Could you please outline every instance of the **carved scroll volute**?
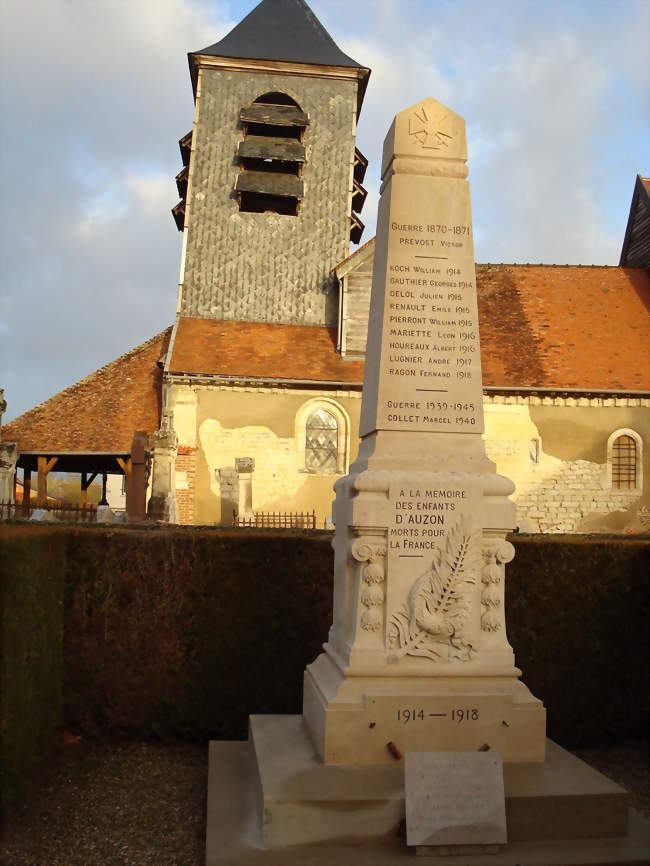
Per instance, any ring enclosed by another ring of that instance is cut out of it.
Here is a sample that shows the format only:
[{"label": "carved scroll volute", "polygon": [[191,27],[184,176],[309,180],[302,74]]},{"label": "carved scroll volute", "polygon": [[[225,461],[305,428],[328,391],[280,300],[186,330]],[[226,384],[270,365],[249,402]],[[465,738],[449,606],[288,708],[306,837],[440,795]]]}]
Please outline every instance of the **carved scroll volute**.
[{"label": "carved scroll volute", "polygon": [[505,637],[505,612],[504,608],[505,588],[505,565],[513,560],[515,554],[515,550],[512,544],[504,539],[497,539],[484,542],[483,551],[483,558],[481,602],[481,627],[483,632],[490,633],[501,632]]},{"label": "carved scroll volute", "polygon": [[352,556],[359,564],[359,578],[357,582],[361,614],[359,622],[361,629],[367,632],[378,632],[382,629],[384,621],[386,541],[381,538],[360,537],[353,542],[351,549]]}]

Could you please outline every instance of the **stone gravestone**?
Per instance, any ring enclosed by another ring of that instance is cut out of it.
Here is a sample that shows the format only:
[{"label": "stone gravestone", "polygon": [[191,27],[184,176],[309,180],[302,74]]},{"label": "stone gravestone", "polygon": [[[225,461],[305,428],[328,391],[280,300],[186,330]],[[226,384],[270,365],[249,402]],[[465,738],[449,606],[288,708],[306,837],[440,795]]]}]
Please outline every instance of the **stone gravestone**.
[{"label": "stone gravestone", "polygon": [[[14,499],[14,478],[19,455],[16,443],[7,442],[3,442],[2,437],[2,416],[6,410],[7,403],[4,399],[4,389],[0,388],[0,506],[12,503]],[[11,516],[8,511],[7,516]]]},{"label": "stone gravestone", "polygon": [[485,744],[502,755],[505,762],[543,762],[545,751],[545,709],[522,683],[506,633],[504,611],[505,564],[514,557],[514,549],[504,536],[515,527],[515,508],[508,498],[515,486],[497,473],[485,452],[477,302],[464,120],[435,100],[429,98],[397,115],[385,141],[361,417],[359,457],[336,486],[335,523],[334,619],[324,653],[305,671],[303,716],[321,761],[337,764],[391,762],[393,753],[476,750]]}]

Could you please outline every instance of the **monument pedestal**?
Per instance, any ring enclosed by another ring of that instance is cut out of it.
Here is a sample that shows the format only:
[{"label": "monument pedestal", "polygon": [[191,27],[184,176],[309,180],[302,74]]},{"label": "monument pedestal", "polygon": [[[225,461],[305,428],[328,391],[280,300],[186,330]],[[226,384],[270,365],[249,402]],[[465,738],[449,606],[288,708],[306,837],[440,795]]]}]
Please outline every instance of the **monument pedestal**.
[{"label": "monument pedestal", "polygon": [[[210,742],[207,818],[206,866],[395,866],[414,862],[405,840],[404,761],[378,764],[328,765],[320,761],[300,716],[251,716],[248,742]],[[648,863],[648,821],[629,809],[629,795],[625,790],[549,740],[544,763],[504,765],[504,783],[508,843],[494,854],[446,855],[423,851],[430,863],[463,866],[602,866],[613,863],[640,866]]]},{"label": "monument pedestal", "polygon": [[514,676],[508,678],[479,676],[441,677],[433,681],[426,677],[345,677],[327,654],[323,654],[305,671],[303,715],[318,757],[327,764],[377,764],[394,762],[395,758],[386,744],[391,743],[402,753],[409,751],[475,751],[486,746],[501,753],[504,763],[543,761],[545,756],[545,713],[542,703]]}]

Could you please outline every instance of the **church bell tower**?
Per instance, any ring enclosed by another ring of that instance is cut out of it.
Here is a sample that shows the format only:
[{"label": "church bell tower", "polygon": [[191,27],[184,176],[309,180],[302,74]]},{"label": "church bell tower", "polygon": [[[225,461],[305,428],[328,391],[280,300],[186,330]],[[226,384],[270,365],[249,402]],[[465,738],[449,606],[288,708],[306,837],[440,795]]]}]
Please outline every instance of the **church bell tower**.
[{"label": "church bell tower", "polygon": [[363,227],[358,215],[366,195],[361,183],[367,162],[355,147],[356,125],[370,71],[342,53],[304,0],[264,0],[221,41],[188,55],[195,98],[195,117],[192,131],[180,140],[183,167],[176,180],[182,199],[172,211],[183,236],[178,315],[222,320],[334,326],[338,312],[338,295],[330,275],[332,267],[348,255],[350,239],[358,243]]}]

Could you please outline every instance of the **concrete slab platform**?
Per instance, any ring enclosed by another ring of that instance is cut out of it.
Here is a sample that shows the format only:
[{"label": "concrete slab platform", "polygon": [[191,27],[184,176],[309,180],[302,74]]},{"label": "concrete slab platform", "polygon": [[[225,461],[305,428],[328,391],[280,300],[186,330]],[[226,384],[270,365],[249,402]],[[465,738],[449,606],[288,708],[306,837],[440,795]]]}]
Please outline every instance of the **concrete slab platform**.
[{"label": "concrete slab platform", "polygon": [[[266,849],[298,844],[366,844],[375,839],[394,835],[405,815],[404,796],[404,763],[342,765],[321,763],[301,716],[250,716],[249,727],[252,777],[261,830],[261,843]],[[625,790],[550,740],[547,744],[547,760],[542,763],[504,765],[504,784],[508,838],[512,841],[545,841],[565,839],[624,836],[626,831],[630,796]]]},{"label": "concrete slab platform", "polygon": [[[206,866],[393,866],[414,861],[415,852],[407,849],[402,833],[398,832],[378,840],[360,840],[362,844],[302,845],[267,851],[261,847],[261,835],[254,786],[251,782],[251,755],[249,743],[241,742],[210,742],[206,850]],[[638,866],[650,862],[650,826],[648,821],[630,810],[628,831],[625,837],[548,842],[509,842],[503,851],[489,856],[488,866],[609,866],[615,864]],[[437,866],[486,866],[486,855],[455,856],[431,856],[417,859]]]}]

